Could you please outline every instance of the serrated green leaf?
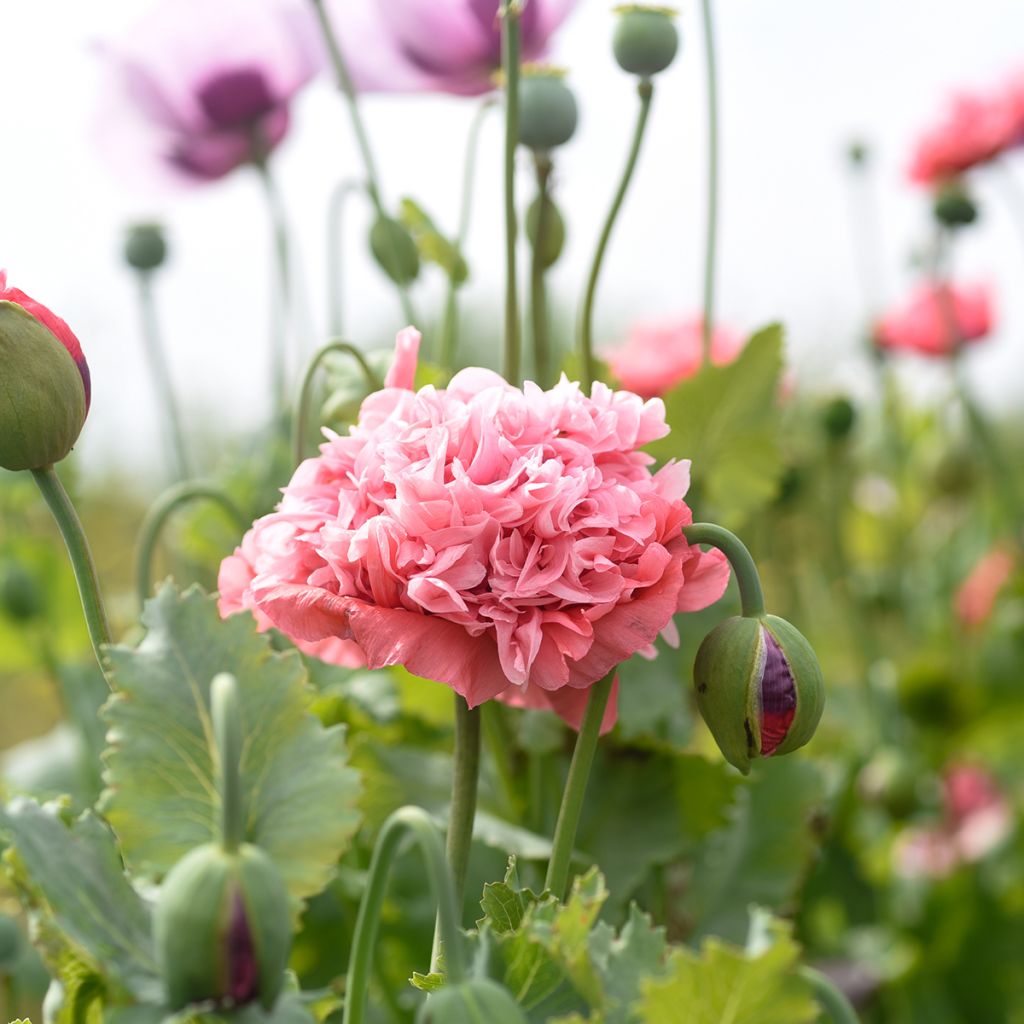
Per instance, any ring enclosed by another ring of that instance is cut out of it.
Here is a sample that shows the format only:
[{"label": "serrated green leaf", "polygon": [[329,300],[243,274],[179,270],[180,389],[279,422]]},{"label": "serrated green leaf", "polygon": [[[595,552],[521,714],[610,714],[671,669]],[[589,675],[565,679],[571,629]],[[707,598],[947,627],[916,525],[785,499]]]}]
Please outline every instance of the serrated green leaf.
[{"label": "serrated green leaf", "polygon": [[633,1007],[641,993],[641,984],[644,979],[662,976],[666,971],[667,945],[664,928],[652,926],[651,917],[632,904],[627,922],[617,937],[610,926],[600,921],[589,936],[590,957],[601,977],[603,993],[603,1012],[600,1019],[605,1024],[643,1024],[642,1019],[635,1014]]},{"label": "serrated green leaf", "polygon": [[410,978],[410,984],[414,987],[421,991],[428,992],[436,991],[443,987],[445,983],[445,976],[438,972],[433,972],[426,974],[414,971]]},{"label": "serrated green leaf", "polygon": [[241,769],[247,818],[246,839],[262,848],[277,862],[295,903],[322,890],[360,823],[355,804],[360,794],[359,774],[347,765],[344,735],[339,726],[326,729],[309,711],[314,695],[297,652],[275,653],[248,614],[221,619],[214,599],[193,588],[181,595],[165,585],[147,605],[142,619],[148,632],[137,648],[113,647],[109,654],[116,691],[102,712],[109,726],[104,778],[107,786],[100,804],[119,838],[127,863],[147,877],[161,877],[189,850],[218,836],[220,804],[216,789],[209,705],[209,683],[218,672],[231,672],[237,679],[241,696],[244,740]]}]

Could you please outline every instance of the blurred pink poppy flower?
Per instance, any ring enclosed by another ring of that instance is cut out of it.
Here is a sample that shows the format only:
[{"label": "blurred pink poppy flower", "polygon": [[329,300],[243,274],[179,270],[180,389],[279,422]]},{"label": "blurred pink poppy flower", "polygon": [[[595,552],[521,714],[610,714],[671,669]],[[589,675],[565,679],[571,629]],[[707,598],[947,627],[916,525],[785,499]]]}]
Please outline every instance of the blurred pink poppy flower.
[{"label": "blurred pink poppy flower", "polygon": [[[246,608],[300,642],[355,641],[372,669],[400,663],[417,675],[446,683],[475,706],[494,697],[522,706],[550,708],[578,728],[591,685],[636,652],[652,656],[657,635],[675,642],[674,613],[704,608],[722,595],[729,579],[728,564],[720,553],[688,545],[681,528],[693,519],[683,499],[689,484],[689,462],[671,463],[654,472],[642,446],[667,434],[663,403],[595,384],[589,397],[564,377],[548,392],[529,382],[520,391],[489,370],[470,368],[457,373],[446,389],[411,389],[419,334],[409,328],[399,336],[399,355],[383,390],[368,396],[348,437],[328,433],[320,455],[297,468],[277,511],[259,520],[221,571],[221,612],[226,615]],[[610,729],[616,714],[613,700],[603,724]]]},{"label": "blurred pink poppy flower", "polygon": [[955,601],[955,611],[961,623],[970,628],[980,627],[989,618],[998,595],[1011,576],[1016,562],[1011,551],[1003,547],[995,547],[981,558],[957,590]]},{"label": "blurred pink poppy flower", "polygon": [[107,82],[99,116],[99,133],[113,160],[124,170],[148,165],[164,172],[163,177],[188,182],[219,180],[241,165],[261,160],[283,140],[289,127],[289,103],[322,66],[322,52],[313,21],[301,0],[160,0],[119,39],[106,41],[98,47],[107,67]]},{"label": "blurred pink poppy flower", "polygon": [[[640,323],[634,326],[623,345],[607,354],[606,359],[614,375],[623,387],[646,398],[663,395],[680,382],[693,376],[700,370],[703,358],[703,319],[698,318],[676,318]],[[717,365],[724,365],[734,360],[744,346],[744,337],[727,327],[718,326],[712,333],[711,361]]]},{"label": "blurred pink poppy flower", "polygon": [[[441,92],[474,96],[492,90],[494,73],[501,67],[499,0],[334,0],[329,13],[357,89],[364,92]],[[535,62],[546,54],[551,37],[578,0],[530,0],[524,6],[520,24],[522,59]]]},{"label": "blurred pink poppy flower", "polygon": [[954,352],[961,344],[982,339],[992,331],[994,319],[990,289],[983,285],[955,286],[951,284],[921,286],[911,295],[908,301],[885,314],[875,326],[874,339],[879,348],[911,351],[934,356],[945,356]]}]

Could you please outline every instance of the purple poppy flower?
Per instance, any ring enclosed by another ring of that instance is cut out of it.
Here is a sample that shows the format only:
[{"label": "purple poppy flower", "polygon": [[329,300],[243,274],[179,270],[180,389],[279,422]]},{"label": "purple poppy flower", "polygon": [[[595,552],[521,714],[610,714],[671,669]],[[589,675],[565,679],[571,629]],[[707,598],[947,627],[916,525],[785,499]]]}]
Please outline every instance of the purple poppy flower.
[{"label": "purple poppy flower", "polygon": [[221,178],[239,166],[262,158],[281,142],[289,127],[289,102],[322,66],[322,50],[305,2],[295,0],[161,0],[120,39],[103,43],[100,50],[109,67],[109,80],[100,115],[100,134],[120,165],[153,163],[179,180],[209,181]]},{"label": "purple poppy flower", "polygon": [[[435,91],[466,95],[480,94],[493,88],[493,74],[501,65],[499,8],[502,0],[359,0],[333,0],[331,11],[333,24],[357,88],[361,91],[406,92]],[[521,18],[522,60],[533,61],[544,57],[552,35],[572,9],[577,0],[527,0]]]}]

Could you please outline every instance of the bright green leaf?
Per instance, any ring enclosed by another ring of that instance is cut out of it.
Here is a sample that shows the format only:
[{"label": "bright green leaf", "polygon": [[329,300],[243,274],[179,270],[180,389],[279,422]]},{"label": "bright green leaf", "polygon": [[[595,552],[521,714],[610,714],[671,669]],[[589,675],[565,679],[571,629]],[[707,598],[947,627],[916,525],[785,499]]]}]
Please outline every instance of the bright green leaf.
[{"label": "bright green leaf", "polygon": [[441,267],[456,286],[462,284],[468,279],[468,268],[457,246],[439,231],[432,220],[420,206],[407,196],[401,202],[399,217],[404,226],[409,230],[423,259]]},{"label": "bright green leaf", "polygon": [[600,1019],[607,1024],[643,1024],[631,1009],[641,994],[641,983],[646,978],[658,977],[665,973],[668,948],[664,928],[652,926],[651,918],[634,904],[630,908],[629,918],[618,937],[606,922],[599,922],[590,935],[589,942],[590,956],[601,977],[604,999],[603,1013]]}]

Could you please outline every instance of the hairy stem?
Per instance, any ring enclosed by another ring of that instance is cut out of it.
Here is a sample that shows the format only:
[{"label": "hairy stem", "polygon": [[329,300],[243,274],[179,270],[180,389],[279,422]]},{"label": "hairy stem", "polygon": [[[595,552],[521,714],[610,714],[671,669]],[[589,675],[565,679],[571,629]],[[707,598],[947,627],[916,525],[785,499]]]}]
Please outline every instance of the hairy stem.
[{"label": "hairy stem", "polygon": [[218,773],[218,788],[221,801],[221,842],[226,852],[235,852],[245,840],[245,818],[240,764],[243,742],[240,701],[237,682],[234,676],[228,673],[220,673],[212,680],[210,694],[211,713],[216,750]]},{"label": "hairy stem", "polygon": [[728,560],[736,577],[740,592],[742,613],[745,617],[758,618],[765,615],[765,602],[759,574],[751,554],[743,542],[734,534],[720,526],[708,523],[696,523],[683,528],[683,532],[689,544],[706,544],[720,549]]}]

